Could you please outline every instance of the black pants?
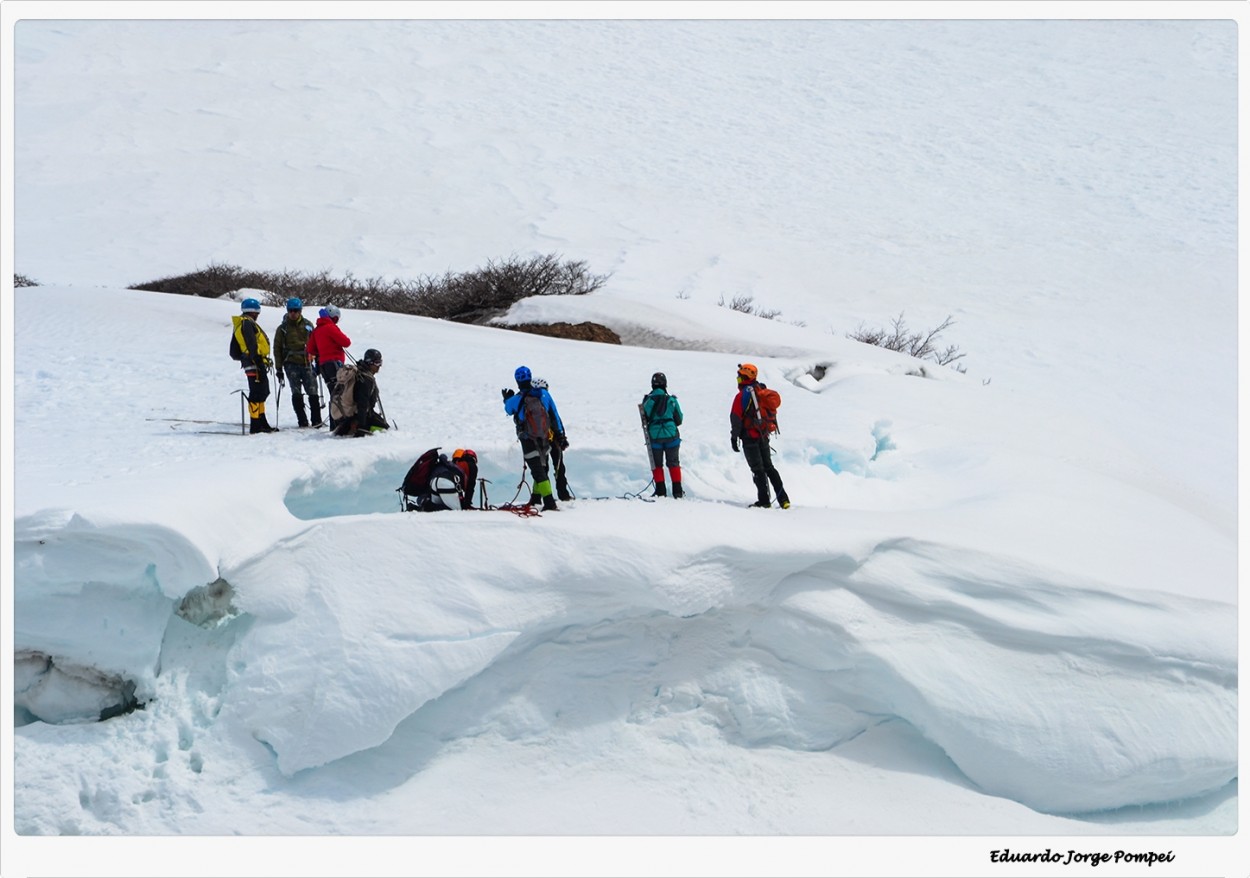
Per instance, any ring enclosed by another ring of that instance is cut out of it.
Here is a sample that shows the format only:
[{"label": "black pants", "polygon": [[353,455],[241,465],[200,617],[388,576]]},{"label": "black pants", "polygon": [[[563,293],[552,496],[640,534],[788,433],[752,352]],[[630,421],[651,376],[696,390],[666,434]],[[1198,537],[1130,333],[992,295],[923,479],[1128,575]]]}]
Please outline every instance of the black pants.
[{"label": "black pants", "polygon": [[790,502],[780,476],[772,462],[770,445],[767,436],[758,439],[743,437],[741,444],[745,456],[752,473],[752,477],[757,490],[758,502],[762,505],[771,505],[769,486],[771,484],[776,493],[778,501],[783,503]]},{"label": "black pants", "polygon": [[330,429],[336,436],[363,436],[370,435],[375,427],[383,429],[389,429],[389,423],[377,413],[371,410],[364,413],[358,413],[342,421],[336,421]]},{"label": "black pants", "polygon": [[563,456],[563,451],[557,443],[552,443],[550,447],[551,470],[555,477],[555,490],[560,500],[565,501],[573,499],[568,487],[566,469]]},{"label": "black pants", "polygon": [[317,423],[320,423],[320,402],[316,377],[308,365],[289,362],[283,366],[286,377],[291,387],[292,405],[296,413],[301,426],[307,425],[307,415],[304,398],[306,392],[309,399],[309,406]]},{"label": "black pants", "polygon": [[652,445],[651,450],[653,469],[657,469],[666,465],[671,468],[676,468],[680,466],[679,457],[679,445],[674,445],[670,447],[659,447]]},{"label": "black pants", "polygon": [[[248,392],[247,399],[250,404],[263,404],[270,394],[270,387],[268,371],[264,365],[245,365],[244,370],[248,386]],[[263,412],[263,405],[261,411]]]},{"label": "black pants", "polygon": [[549,444],[545,443],[539,444],[523,436],[520,440],[525,462],[530,471],[533,481],[533,493],[540,498],[546,498],[553,494],[548,465]]},{"label": "black pants", "polygon": [[330,407],[329,402],[333,397],[336,386],[337,371],[344,364],[337,361],[322,361],[319,366],[319,372],[325,383],[327,404],[326,411],[326,420],[330,429],[333,430],[337,425],[336,421],[330,414]]}]

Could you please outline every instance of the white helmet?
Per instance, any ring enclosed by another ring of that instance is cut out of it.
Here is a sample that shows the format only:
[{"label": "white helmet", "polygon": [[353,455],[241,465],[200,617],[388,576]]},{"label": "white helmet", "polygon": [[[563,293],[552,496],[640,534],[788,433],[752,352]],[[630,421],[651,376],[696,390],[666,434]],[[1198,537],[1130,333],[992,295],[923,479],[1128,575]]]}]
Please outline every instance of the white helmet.
[{"label": "white helmet", "polygon": [[328,305],[324,308],[325,316],[332,319],[338,319],[341,315],[341,311],[336,305]]}]

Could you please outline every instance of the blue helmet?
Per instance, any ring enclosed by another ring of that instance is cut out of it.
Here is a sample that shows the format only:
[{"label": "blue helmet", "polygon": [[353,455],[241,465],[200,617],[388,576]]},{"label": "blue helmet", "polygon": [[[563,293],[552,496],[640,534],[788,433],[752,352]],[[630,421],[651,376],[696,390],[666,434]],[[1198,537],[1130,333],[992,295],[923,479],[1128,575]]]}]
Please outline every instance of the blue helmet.
[{"label": "blue helmet", "polygon": [[525,366],[520,366],[515,370],[514,377],[518,384],[531,381],[532,377],[530,369]]},{"label": "blue helmet", "polygon": [[259,301],[255,298],[245,298],[241,304],[241,313],[255,313],[259,314],[261,307]]},{"label": "blue helmet", "polygon": [[326,317],[327,315],[326,309],[324,307],[319,310],[319,317]]},{"label": "blue helmet", "polygon": [[302,300],[297,297],[292,297],[287,300],[286,307],[288,311],[302,311]]}]

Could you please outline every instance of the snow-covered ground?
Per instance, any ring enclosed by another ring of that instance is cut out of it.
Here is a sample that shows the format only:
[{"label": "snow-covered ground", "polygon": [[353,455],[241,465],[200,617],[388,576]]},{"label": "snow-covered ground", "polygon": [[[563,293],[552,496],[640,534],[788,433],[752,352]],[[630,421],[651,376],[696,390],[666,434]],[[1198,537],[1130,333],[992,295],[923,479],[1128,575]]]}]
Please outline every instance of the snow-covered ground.
[{"label": "snow-covered ground", "polygon": [[[5,265],[42,283],[11,296],[11,501],[13,584],[4,690],[14,698],[3,854],[6,874],[198,874],[207,850],[215,869],[308,875],[369,874],[1039,874],[991,862],[991,851],[1175,852],[1173,862],[1101,864],[1108,874],[1228,875],[1247,862],[1238,840],[1236,21],[1174,21],[23,21],[1,6],[14,46],[14,246]],[[357,441],[297,429],[284,391],[275,436],[237,436],[241,375],[225,353],[236,302],[138,292],[124,286],[221,262],[256,268],[411,277],[473,268],[499,256],[551,252],[613,274],[600,293],[520,302],[500,323],[595,320],[619,331],[626,345],[597,345],[368,311],[343,313],[353,353],[382,350],[381,397],[396,430]],[[567,426],[573,503],[533,519],[496,511],[403,515],[394,488],[426,447],[475,448],[495,506],[517,493],[522,459],[498,395],[521,363],[548,380]],[[736,365],[747,359],[783,397],[776,457],[795,507],[752,510],[750,473],[727,439]],[[682,404],[686,499],[647,502],[648,467],[635,405],[661,370]],[[953,316],[966,374],[847,340],[845,333],[904,313],[917,330]],[[784,313],[771,322],[717,305],[740,294]],[[114,840],[138,836],[161,857],[110,859]],[[94,723],[132,689],[144,709]],[[43,836],[97,836],[55,846]]]}]

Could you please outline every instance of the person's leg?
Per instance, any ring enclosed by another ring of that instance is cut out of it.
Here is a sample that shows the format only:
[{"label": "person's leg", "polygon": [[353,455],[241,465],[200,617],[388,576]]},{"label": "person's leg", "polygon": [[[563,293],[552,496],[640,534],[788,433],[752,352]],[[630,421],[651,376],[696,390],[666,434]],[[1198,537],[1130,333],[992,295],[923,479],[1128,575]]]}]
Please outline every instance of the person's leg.
[{"label": "person's leg", "polygon": [[307,427],[309,423],[304,400],[304,389],[301,371],[302,367],[296,364],[287,363],[283,367],[287,381],[291,388],[291,395],[292,405],[297,418],[298,427]]},{"label": "person's leg", "polygon": [[310,423],[314,427],[322,425],[321,405],[317,379],[313,373],[310,365],[298,366],[300,374],[300,382],[308,398],[308,411]]},{"label": "person's leg", "polygon": [[754,505],[767,507],[772,505],[769,490],[769,481],[764,465],[761,444],[758,440],[744,439],[742,443],[742,448],[748,464],[751,470],[753,481],[757,490],[757,501]]},{"label": "person's leg", "polygon": [[551,456],[553,472],[555,476],[555,487],[558,498],[562,501],[568,501],[573,499],[568,487],[566,469],[563,450],[554,442],[551,446]]},{"label": "person's leg", "polygon": [[667,496],[664,469],[664,449],[660,446],[653,444],[651,448],[652,464],[652,475],[655,487],[653,496],[660,497]]},{"label": "person's leg", "polygon": [[532,440],[522,439],[521,443],[526,464],[530,471],[533,481],[533,493],[531,500],[536,496],[542,504],[544,509],[550,509],[555,508],[555,499],[552,495],[552,487],[549,476],[548,467],[548,448],[536,445]]},{"label": "person's leg", "polygon": [[672,447],[665,449],[665,455],[671,483],[672,483],[672,494],[673,498],[682,498],[684,495],[682,483],[682,477],[679,459],[679,444],[674,444]]},{"label": "person's leg", "polygon": [[326,385],[327,401],[327,422],[329,429],[334,430],[338,425],[334,417],[330,414],[329,407],[329,402],[333,397],[337,384],[336,377],[339,364],[335,361],[321,362],[320,369],[321,375]]},{"label": "person's leg", "polygon": [[762,442],[762,459],[765,471],[775,493],[778,501],[782,508],[786,508],[791,505],[780,475],[772,461],[770,444],[766,436]]},{"label": "person's leg", "polygon": [[250,433],[260,433],[273,432],[274,428],[268,423],[265,413],[265,402],[269,394],[268,371],[263,367],[250,367],[244,371],[248,382],[248,404],[251,423],[250,428]]}]

